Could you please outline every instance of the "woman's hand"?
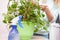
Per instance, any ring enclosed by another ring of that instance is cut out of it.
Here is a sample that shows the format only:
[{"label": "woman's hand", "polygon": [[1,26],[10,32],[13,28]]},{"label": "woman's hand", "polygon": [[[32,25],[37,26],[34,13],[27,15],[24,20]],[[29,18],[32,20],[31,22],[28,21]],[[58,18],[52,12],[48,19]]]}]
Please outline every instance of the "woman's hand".
[{"label": "woman's hand", "polygon": [[46,11],[44,12],[48,12],[49,9],[47,5],[40,5],[41,10]]},{"label": "woman's hand", "polygon": [[[39,5],[42,10],[44,11],[49,10],[48,6],[46,5]],[[36,5],[38,5],[39,4],[37,0],[31,0],[32,3]]]},{"label": "woman's hand", "polygon": [[48,7],[49,6],[44,5],[40,5],[41,9],[45,12],[49,21],[52,21],[54,17],[53,16],[51,12]]},{"label": "woman's hand", "polygon": [[[46,14],[49,21],[52,21],[54,17],[53,16],[47,5],[40,5],[41,10],[43,10]],[[38,2],[33,0],[31,0],[32,3],[36,5],[38,5]]]},{"label": "woman's hand", "polygon": [[48,7],[45,5],[40,5],[41,9],[44,10]]}]

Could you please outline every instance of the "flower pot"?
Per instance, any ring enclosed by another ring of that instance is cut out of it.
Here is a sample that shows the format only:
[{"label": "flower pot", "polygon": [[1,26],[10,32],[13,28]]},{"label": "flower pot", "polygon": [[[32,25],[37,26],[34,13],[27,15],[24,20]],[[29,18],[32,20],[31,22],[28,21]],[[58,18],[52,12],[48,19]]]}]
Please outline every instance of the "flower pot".
[{"label": "flower pot", "polygon": [[20,36],[20,40],[31,40],[32,35],[33,37],[34,29],[34,24],[31,22],[28,23],[28,25],[26,21],[24,21],[23,23],[22,21],[23,27],[24,28],[20,28],[17,24],[17,28],[19,32]]}]

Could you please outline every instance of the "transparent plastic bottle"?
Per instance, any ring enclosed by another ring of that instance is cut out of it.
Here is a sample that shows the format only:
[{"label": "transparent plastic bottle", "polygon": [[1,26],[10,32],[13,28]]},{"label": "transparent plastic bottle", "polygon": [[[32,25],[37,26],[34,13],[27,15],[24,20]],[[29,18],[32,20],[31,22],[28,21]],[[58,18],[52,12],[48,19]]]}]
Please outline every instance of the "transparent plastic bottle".
[{"label": "transparent plastic bottle", "polygon": [[9,31],[8,40],[19,40],[20,38],[19,39],[19,34],[17,28],[17,26],[15,25],[11,25],[12,28],[10,32]]}]

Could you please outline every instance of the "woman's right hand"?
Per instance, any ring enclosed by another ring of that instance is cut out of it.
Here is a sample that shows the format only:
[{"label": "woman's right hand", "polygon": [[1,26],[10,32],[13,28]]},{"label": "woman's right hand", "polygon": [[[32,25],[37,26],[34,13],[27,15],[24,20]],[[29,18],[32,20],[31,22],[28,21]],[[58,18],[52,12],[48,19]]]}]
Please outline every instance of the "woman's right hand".
[{"label": "woman's right hand", "polygon": [[46,12],[50,11],[49,10],[48,6],[46,5],[40,5],[41,10],[45,11]]},{"label": "woman's right hand", "polygon": [[[49,10],[48,6],[46,5],[40,5],[41,9],[44,11]],[[39,4],[37,0],[31,0],[32,3],[36,5],[38,5]]]},{"label": "woman's right hand", "polygon": [[[41,10],[43,10],[46,14],[49,21],[52,21],[54,17],[53,16],[47,5],[40,5]],[[38,2],[33,0],[31,0],[32,3],[36,5],[38,5]]]}]

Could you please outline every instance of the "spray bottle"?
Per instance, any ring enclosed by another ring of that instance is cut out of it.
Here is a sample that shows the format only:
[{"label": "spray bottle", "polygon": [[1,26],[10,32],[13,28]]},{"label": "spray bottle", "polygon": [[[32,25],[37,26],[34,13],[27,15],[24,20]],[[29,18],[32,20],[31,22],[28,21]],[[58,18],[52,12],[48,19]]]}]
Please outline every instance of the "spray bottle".
[{"label": "spray bottle", "polygon": [[18,25],[22,28],[23,27],[21,23],[21,20],[22,16],[19,16],[17,17],[12,20],[12,24],[11,27],[12,27],[11,31],[10,31],[8,36],[8,40],[20,40],[19,33],[17,29],[16,23],[18,23]]}]

